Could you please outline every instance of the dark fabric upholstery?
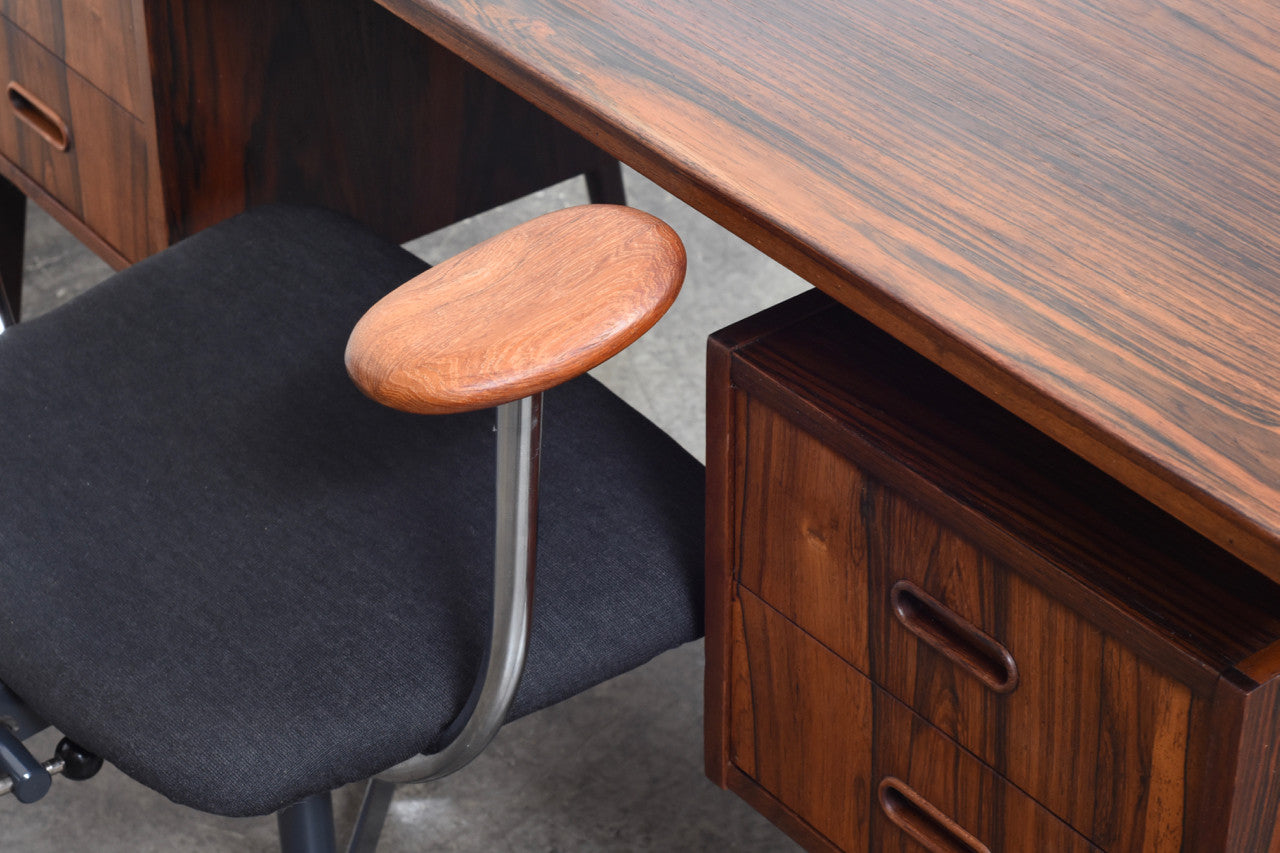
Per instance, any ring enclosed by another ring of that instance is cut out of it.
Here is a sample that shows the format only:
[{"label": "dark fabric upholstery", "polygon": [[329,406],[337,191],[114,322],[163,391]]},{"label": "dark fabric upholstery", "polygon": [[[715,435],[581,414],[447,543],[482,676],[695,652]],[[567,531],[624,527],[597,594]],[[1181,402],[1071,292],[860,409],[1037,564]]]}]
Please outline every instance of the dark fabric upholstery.
[{"label": "dark fabric upholstery", "polygon": [[[351,326],[377,297],[422,269],[415,258],[320,210],[267,209],[232,220],[126,271],[64,307],[0,336],[0,679],[65,733],[177,802],[228,815],[268,813],[305,795],[360,779],[428,747],[465,701],[486,639],[492,545],[493,413],[427,418],[392,412],[363,398],[345,376],[341,355]],[[532,649],[514,715],[526,714],[609,678],[701,633],[702,469],[694,459],[593,380],[583,377],[549,393],[545,402],[539,561]]]}]

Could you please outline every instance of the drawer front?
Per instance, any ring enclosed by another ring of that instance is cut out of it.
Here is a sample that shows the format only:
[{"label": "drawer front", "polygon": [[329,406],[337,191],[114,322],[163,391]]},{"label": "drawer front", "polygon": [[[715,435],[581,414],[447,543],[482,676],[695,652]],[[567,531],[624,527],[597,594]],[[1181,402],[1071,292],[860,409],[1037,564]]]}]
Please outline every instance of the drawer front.
[{"label": "drawer front", "polygon": [[738,544],[737,579],[862,671],[869,672],[867,533],[860,508],[866,499],[869,482],[846,459],[755,400],[747,397],[738,417],[737,452],[741,471],[735,537]]},{"label": "drawer front", "polygon": [[872,716],[872,686],[868,680],[745,591],[734,618],[729,752],[732,763],[839,848],[850,851],[865,851],[871,818],[870,773],[873,745]]},{"label": "drawer front", "polygon": [[[759,402],[747,401],[739,440],[742,476],[739,525],[740,582],[1027,793],[1109,851],[1178,850],[1181,846],[1193,705],[1189,688],[1155,670],[1124,646],[947,528],[944,524]],[[839,618],[827,611],[847,607]]]},{"label": "drawer front", "polygon": [[141,17],[141,4],[131,0],[0,0],[0,13],[128,111],[136,115],[142,115],[147,82],[139,46],[144,27]]},{"label": "drawer front", "polygon": [[[954,850],[960,853],[1051,851],[1100,851],[1094,845],[994,772],[977,761],[930,724],[883,691],[876,688],[874,701],[876,744],[873,778],[876,806],[873,810],[872,841],[867,849],[889,853],[916,853],[922,849]],[[925,838],[937,846],[921,846]]]},{"label": "drawer front", "polygon": [[738,767],[840,849],[851,851],[920,851],[920,838],[930,838],[933,849],[973,853],[1028,850],[1087,851],[1097,849],[1046,810],[955,745],[950,739],[877,687],[856,670],[749,592],[743,592],[734,627],[737,652],[734,656],[732,754]]},{"label": "drawer front", "polygon": [[17,28],[0,18],[0,83],[6,98],[0,102],[0,155],[9,160],[110,245],[127,258],[138,259],[149,253],[146,223],[148,184],[147,151],[142,124]]}]

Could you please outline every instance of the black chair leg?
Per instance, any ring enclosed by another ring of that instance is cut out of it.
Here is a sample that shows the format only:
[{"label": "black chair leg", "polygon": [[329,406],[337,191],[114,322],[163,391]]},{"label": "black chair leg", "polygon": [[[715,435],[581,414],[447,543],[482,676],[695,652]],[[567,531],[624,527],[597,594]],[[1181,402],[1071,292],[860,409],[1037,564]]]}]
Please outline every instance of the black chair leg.
[{"label": "black chair leg", "polygon": [[589,201],[594,204],[603,204],[626,205],[626,199],[621,164],[616,160],[585,173]]},{"label": "black chair leg", "polygon": [[20,314],[22,275],[27,199],[20,190],[4,178],[0,176],[0,319],[9,322],[16,321]]},{"label": "black chair leg", "polygon": [[331,795],[326,792],[311,796],[278,812],[277,817],[282,853],[336,853],[336,843]]}]

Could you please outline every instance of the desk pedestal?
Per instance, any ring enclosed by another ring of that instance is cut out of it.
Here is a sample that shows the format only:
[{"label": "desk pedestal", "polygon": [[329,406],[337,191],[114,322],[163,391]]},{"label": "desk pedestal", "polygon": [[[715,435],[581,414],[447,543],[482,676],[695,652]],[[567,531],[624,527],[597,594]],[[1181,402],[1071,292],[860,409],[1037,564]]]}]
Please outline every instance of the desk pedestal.
[{"label": "desk pedestal", "polygon": [[817,293],[812,292],[715,335],[709,358],[707,768],[712,779],[742,795],[811,850],[968,850],[1245,851],[1271,848],[1280,792],[1276,785],[1280,588],[987,400]]}]

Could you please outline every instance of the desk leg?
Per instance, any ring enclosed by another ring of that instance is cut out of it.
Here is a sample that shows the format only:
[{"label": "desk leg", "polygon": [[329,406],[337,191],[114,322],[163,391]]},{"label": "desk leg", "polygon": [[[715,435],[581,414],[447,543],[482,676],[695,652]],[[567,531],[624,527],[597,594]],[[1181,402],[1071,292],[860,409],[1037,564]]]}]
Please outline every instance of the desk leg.
[{"label": "desk leg", "polygon": [[626,205],[626,199],[622,174],[621,164],[615,160],[591,170],[583,174],[586,180],[589,199],[593,204],[605,204]]},{"label": "desk leg", "polygon": [[0,288],[15,320],[20,316],[22,274],[24,250],[26,207],[26,196],[5,178],[0,177]]}]

